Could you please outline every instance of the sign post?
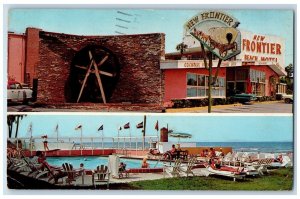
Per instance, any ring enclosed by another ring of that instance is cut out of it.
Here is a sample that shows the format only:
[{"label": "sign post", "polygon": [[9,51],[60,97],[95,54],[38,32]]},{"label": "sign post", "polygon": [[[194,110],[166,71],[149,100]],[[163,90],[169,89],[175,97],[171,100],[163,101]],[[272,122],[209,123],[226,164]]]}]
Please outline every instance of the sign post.
[{"label": "sign post", "polygon": [[[236,28],[240,23],[236,19],[222,11],[205,11],[194,16],[189,20],[185,23],[184,27],[185,31],[185,35],[191,35],[200,42],[205,68],[209,70],[208,87],[209,87],[207,95],[208,95],[208,113],[211,113],[212,99],[212,88],[215,84],[217,80],[219,70],[222,60],[226,60],[237,55],[241,52],[241,36],[240,31]],[[219,58],[217,69],[213,80],[212,67],[212,62],[213,54]],[[209,64],[207,67],[206,53],[205,48],[209,51],[208,54]]]}]

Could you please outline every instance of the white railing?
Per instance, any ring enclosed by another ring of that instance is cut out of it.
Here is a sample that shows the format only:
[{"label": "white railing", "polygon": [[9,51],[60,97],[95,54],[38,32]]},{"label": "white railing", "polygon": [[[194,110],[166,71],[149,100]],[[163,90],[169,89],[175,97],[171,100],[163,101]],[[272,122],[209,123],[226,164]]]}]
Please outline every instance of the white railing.
[{"label": "white railing", "polygon": [[[83,150],[88,149],[92,150],[99,149],[114,149],[139,150],[152,148],[152,143],[157,142],[159,137],[155,136],[133,137],[125,136],[119,137],[61,137],[48,137],[47,139],[50,150],[54,148],[57,149],[62,149],[63,145],[65,146],[69,145],[69,148],[64,150],[76,150],[80,149]],[[31,151],[36,151],[37,146],[43,147],[43,143],[44,139],[40,137],[21,137],[17,138],[8,138],[9,141],[16,144],[16,147],[19,148],[27,149]],[[21,145],[17,144],[17,139],[19,143],[23,143]],[[145,140],[145,146],[143,146],[143,140]]]}]

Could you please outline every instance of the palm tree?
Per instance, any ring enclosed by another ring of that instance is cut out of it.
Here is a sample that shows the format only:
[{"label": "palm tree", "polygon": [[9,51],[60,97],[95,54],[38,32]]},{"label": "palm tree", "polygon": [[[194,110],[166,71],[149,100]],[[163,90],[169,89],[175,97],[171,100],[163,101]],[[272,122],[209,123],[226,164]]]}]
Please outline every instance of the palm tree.
[{"label": "palm tree", "polygon": [[285,67],[285,71],[287,72],[287,76],[290,77],[292,76],[293,72],[293,66],[294,65],[290,64],[289,65]]},{"label": "palm tree", "polygon": [[182,58],[182,56],[184,52],[184,50],[185,52],[188,47],[185,43],[184,45],[184,42],[182,42],[176,46],[176,50],[179,51],[180,51],[181,56]]},{"label": "palm tree", "polygon": [[20,120],[22,120],[24,116],[25,116],[27,115],[8,115],[7,118],[7,122],[9,133],[9,137],[10,139],[12,137],[12,133],[14,122],[16,125],[15,137],[16,139],[18,135],[19,125]]},{"label": "palm tree", "polygon": [[293,84],[294,86],[293,81],[293,66],[294,65],[290,64],[289,65],[285,67],[285,71],[287,72],[287,76],[285,78],[287,86],[287,93],[293,93]]}]

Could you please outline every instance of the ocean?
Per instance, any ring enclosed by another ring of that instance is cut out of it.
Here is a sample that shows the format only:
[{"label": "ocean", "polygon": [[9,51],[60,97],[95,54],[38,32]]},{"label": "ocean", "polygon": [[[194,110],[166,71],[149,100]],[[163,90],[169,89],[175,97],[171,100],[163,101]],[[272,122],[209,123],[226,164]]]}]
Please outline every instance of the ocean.
[{"label": "ocean", "polygon": [[[292,142],[196,142],[196,146],[202,146],[215,147],[219,146],[224,147],[232,147],[234,152],[255,152],[274,153],[278,153],[293,152],[294,150],[294,143]],[[104,148],[120,148],[118,149],[127,148],[132,148],[137,149],[135,148],[141,149],[142,147],[142,142],[131,142],[131,147],[129,142],[125,142],[120,141],[119,144],[117,142],[111,143],[113,142],[104,142],[103,145]],[[98,143],[93,143],[93,147],[102,148],[102,143],[96,142]],[[87,142],[82,143],[87,147],[92,147],[92,143]],[[144,147],[149,148],[150,144],[146,142]]]},{"label": "ocean", "polygon": [[294,150],[294,143],[292,142],[197,142],[196,145],[199,146],[217,146],[232,147],[233,151],[240,152],[261,152],[270,153],[289,152],[293,152]]}]

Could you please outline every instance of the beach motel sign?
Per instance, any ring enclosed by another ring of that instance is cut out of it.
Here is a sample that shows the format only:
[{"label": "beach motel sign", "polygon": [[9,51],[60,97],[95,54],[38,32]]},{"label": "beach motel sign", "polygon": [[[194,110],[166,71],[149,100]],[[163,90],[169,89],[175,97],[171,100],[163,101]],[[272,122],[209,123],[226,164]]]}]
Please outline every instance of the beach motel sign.
[{"label": "beach motel sign", "polygon": [[213,53],[222,60],[226,60],[234,56],[235,56],[241,52],[241,34],[237,27],[240,23],[234,18],[223,12],[217,11],[205,11],[194,16],[188,21],[184,24],[185,34],[190,34],[198,40],[211,52]]}]

